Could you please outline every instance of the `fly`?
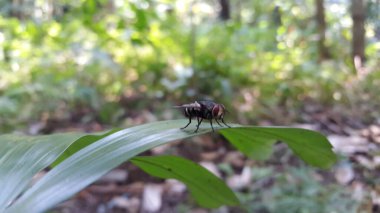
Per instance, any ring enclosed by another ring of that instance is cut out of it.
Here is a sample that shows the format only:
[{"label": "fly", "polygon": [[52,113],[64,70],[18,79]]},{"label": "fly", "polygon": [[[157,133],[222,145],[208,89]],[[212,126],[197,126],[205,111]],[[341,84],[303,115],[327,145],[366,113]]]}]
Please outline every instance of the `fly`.
[{"label": "fly", "polygon": [[184,114],[188,119],[189,117],[189,123],[185,126],[180,129],[186,129],[184,128],[188,127],[192,120],[192,118],[196,118],[198,123],[194,132],[198,131],[200,125],[204,119],[209,120],[213,131],[215,131],[214,130],[212,122],[213,118],[218,124],[218,125],[223,126],[218,122],[220,121],[225,125],[230,128],[230,126],[226,124],[224,120],[224,116],[227,111],[224,106],[223,104],[219,104],[212,101],[195,101],[194,103],[186,104],[179,106],[175,106],[175,108],[179,108],[183,109]]}]

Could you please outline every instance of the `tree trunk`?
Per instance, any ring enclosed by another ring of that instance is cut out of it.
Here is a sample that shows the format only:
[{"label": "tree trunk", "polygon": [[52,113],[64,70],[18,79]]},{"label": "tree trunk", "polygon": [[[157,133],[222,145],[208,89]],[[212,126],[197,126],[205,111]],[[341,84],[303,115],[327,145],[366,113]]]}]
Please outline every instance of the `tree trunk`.
[{"label": "tree trunk", "polygon": [[16,19],[23,20],[24,18],[24,14],[25,10],[24,12],[23,0],[11,0],[11,5],[10,16],[13,17],[18,18]]},{"label": "tree trunk", "polygon": [[279,6],[275,6],[275,7],[272,13],[272,22],[274,26],[279,27],[282,25],[282,16],[281,11]]},{"label": "tree trunk", "polygon": [[219,2],[221,9],[219,15],[220,19],[224,21],[229,20],[230,18],[230,5],[229,0],[219,0]]},{"label": "tree trunk", "polygon": [[323,60],[331,58],[330,52],[329,51],[325,43],[326,37],[326,27],[325,14],[324,1],[322,0],[315,0],[316,6],[316,17],[318,32],[319,37],[318,42],[319,60]]},{"label": "tree trunk", "polygon": [[352,0],[351,9],[353,23],[352,34],[352,55],[354,59],[355,60],[360,59],[362,65],[365,59],[365,30],[364,26],[365,16],[365,11],[364,4],[363,0]]}]

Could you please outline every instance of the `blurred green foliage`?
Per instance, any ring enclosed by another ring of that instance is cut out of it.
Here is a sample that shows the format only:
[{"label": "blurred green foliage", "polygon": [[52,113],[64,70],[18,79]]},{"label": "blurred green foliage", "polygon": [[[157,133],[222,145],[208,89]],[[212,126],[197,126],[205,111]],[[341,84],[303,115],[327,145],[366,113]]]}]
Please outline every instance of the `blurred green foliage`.
[{"label": "blurred green foliage", "polygon": [[[160,112],[174,103],[190,102],[195,99],[212,98],[243,114],[243,123],[253,120],[260,115],[272,116],[272,110],[283,109],[291,110],[302,106],[306,100],[312,99],[325,104],[356,104],[365,100],[374,101],[363,107],[370,111],[378,102],[380,44],[374,33],[378,24],[376,19],[368,19],[367,70],[371,73],[358,81],[350,56],[351,23],[348,4],[326,2],[326,18],[328,25],[326,42],[333,58],[326,61],[318,61],[318,44],[313,1],[307,0],[287,2],[279,1],[231,1],[232,18],[225,22],[218,20],[218,5],[213,1],[190,1],[186,2],[173,0],[160,1],[81,0],[75,2],[61,0],[26,2],[22,5],[14,5],[13,1],[1,2],[0,19],[0,130],[7,131],[34,121],[54,118],[60,120],[71,119],[73,111],[88,115],[80,119],[81,122],[96,120],[102,123],[114,123],[124,116],[133,116],[132,111],[144,108]],[[371,111],[371,119],[379,115]]]}]

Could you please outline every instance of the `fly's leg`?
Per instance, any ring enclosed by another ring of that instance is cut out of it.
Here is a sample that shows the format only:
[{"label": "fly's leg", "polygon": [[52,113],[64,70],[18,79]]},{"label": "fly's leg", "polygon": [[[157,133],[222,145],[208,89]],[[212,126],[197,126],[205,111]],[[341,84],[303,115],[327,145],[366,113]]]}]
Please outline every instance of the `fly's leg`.
[{"label": "fly's leg", "polygon": [[201,123],[202,123],[203,119],[204,118],[200,118],[200,120],[199,121],[199,117],[197,117],[198,122],[196,130],[193,132],[197,132]]},{"label": "fly's leg", "polygon": [[181,129],[185,129],[188,125],[189,127],[189,125],[191,122],[191,117],[189,117],[189,122],[186,126],[181,128]]},{"label": "fly's leg", "polygon": [[219,126],[223,127],[216,118],[215,120],[218,124]]},{"label": "fly's leg", "polygon": [[213,127],[212,120],[211,118],[210,120],[210,124],[212,128],[213,132],[215,132]]},{"label": "fly's leg", "polygon": [[231,126],[227,125],[222,117],[221,120],[223,123],[224,124],[228,127],[231,128]]}]

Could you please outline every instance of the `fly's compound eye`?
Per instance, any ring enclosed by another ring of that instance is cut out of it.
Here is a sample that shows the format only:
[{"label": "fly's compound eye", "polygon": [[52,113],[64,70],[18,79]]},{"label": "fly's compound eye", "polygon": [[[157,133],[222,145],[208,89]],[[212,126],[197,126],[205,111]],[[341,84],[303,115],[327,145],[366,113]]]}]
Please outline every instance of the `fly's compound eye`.
[{"label": "fly's compound eye", "polygon": [[212,116],[215,118],[220,118],[223,114],[223,107],[220,105],[218,104],[214,106],[212,110]]}]

